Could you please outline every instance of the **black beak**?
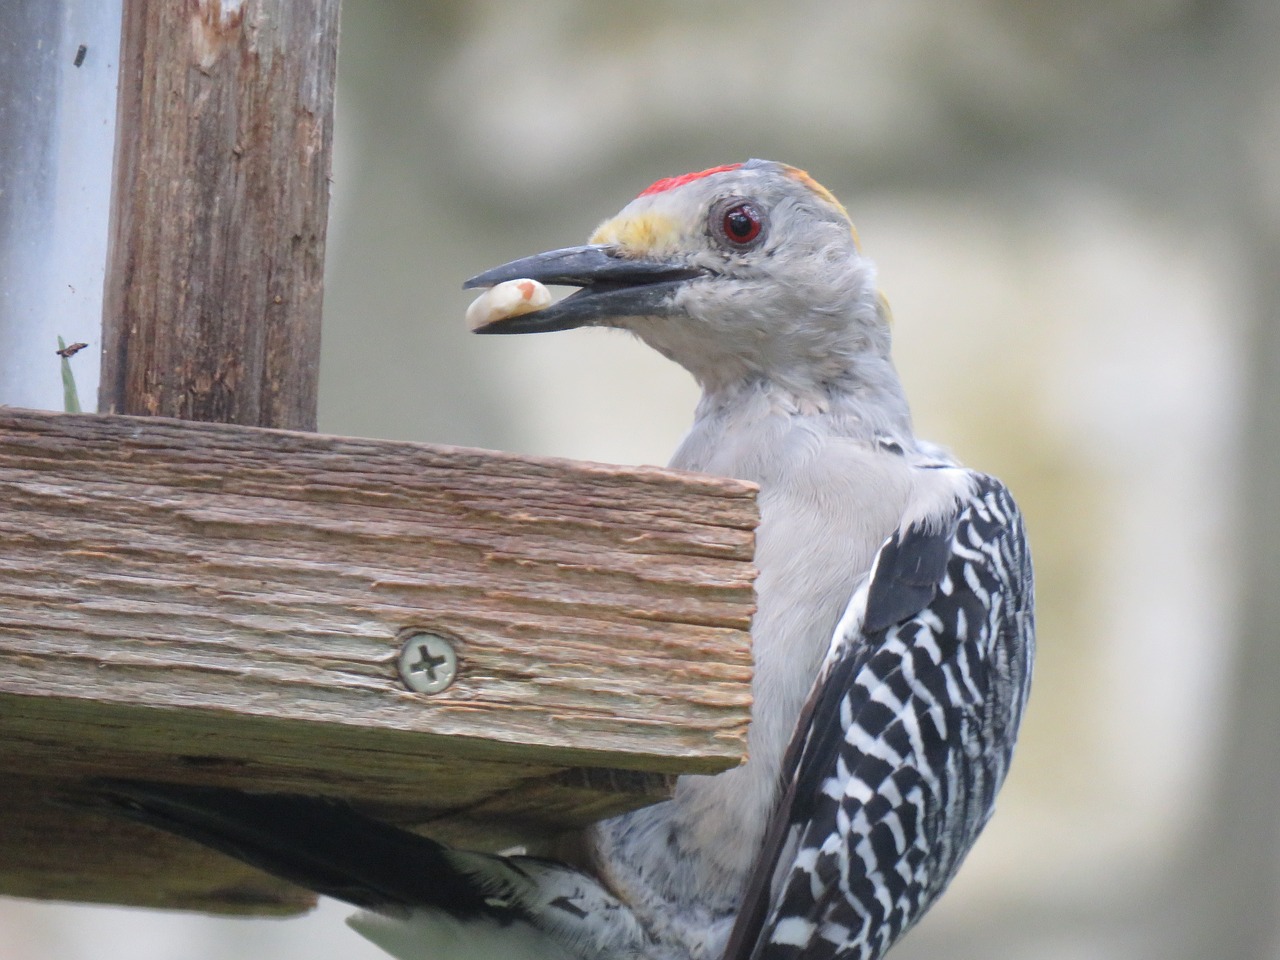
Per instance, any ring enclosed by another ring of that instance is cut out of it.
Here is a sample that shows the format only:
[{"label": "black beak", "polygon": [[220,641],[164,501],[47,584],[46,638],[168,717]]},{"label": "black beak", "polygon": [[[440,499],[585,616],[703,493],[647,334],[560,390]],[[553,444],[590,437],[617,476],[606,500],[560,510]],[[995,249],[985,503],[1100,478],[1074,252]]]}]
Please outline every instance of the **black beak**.
[{"label": "black beak", "polygon": [[688,280],[704,275],[705,271],[687,265],[657,260],[633,259],[620,256],[616,248],[603,245],[587,245],[550,251],[507,263],[471,278],[463,284],[464,288],[489,287],[509,280],[532,279],[544,284],[578,286],[580,290],[541,310],[496,320],[474,331],[485,334],[503,334],[559,331],[602,322],[615,317],[655,315],[665,313],[675,289]]}]

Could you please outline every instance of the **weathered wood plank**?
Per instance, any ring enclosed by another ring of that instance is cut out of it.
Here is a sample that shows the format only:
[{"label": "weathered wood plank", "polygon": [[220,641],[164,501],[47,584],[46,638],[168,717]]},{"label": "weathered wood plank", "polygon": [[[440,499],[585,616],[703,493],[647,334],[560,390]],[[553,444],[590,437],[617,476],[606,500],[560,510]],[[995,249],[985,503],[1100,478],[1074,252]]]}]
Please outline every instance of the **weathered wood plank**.
[{"label": "weathered wood plank", "polygon": [[[659,797],[669,773],[721,770],[742,760],[749,707],[754,489],[736,481],[420,445],[135,417],[63,415],[0,409],[0,792],[20,820],[36,788],[7,793],[22,778],[68,783],[98,774],[137,776],[338,795],[447,839],[495,845],[548,836]],[[460,660],[457,680],[435,697],[409,692],[397,674],[400,637],[417,628],[452,638]],[[156,879],[142,889],[106,888],[111,871],[87,869],[81,898],[198,905],[221,903],[218,893]],[[0,891],[39,890],[41,851],[12,848],[20,831],[0,831],[0,862],[27,862],[24,882],[0,872]],[[253,885],[254,893],[224,898],[225,909],[258,909],[272,898]],[[70,817],[66,834],[91,843],[96,824]]]},{"label": "weathered wood plank", "polygon": [[190,0],[184,3],[126,0],[124,8],[111,231],[105,300],[100,408],[105,411],[303,429],[315,428],[324,252],[328,205],[339,0],[298,3],[287,0]]},{"label": "weathered wood plank", "polygon": [[[480,738],[491,757],[563,761],[561,745],[581,731],[569,762],[609,762],[658,771],[735,763],[742,748],[749,663],[746,635],[751,609],[751,489],[731,481],[417,445],[140,419],[0,412],[1,657],[0,692],[188,709],[418,733],[447,754],[462,736]],[[416,628],[454,637],[462,665],[455,685],[432,699],[408,692],[396,678],[397,637]]]}]

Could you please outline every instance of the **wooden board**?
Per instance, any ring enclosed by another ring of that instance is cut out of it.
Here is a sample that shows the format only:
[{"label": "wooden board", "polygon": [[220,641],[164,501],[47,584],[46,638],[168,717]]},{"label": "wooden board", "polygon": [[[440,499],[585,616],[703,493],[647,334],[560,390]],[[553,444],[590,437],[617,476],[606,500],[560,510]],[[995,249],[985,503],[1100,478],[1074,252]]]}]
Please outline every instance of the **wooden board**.
[{"label": "wooden board", "polygon": [[[46,795],[44,786],[110,774],[338,795],[402,823],[430,824],[434,835],[496,846],[555,833],[660,797],[671,773],[717,771],[742,761],[749,708],[754,488],[736,481],[466,450],[160,419],[0,410],[0,774],[13,797]],[[420,629],[450,638],[459,657],[456,681],[434,697],[407,690],[396,667],[403,636]],[[0,891],[42,895],[40,862],[58,851],[12,848],[20,829],[0,834],[0,864],[27,863],[0,875]],[[107,870],[76,893],[76,898],[173,903],[172,888],[124,890]],[[92,845],[94,828],[64,814],[64,839]],[[187,901],[208,908],[208,891]],[[6,820],[22,816],[6,798]]]},{"label": "wooden board", "polygon": [[157,2],[127,0],[124,4],[111,229],[105,289],[100,410],[297,429],[315,428],[338,29],[338,0],[273,0]]}]

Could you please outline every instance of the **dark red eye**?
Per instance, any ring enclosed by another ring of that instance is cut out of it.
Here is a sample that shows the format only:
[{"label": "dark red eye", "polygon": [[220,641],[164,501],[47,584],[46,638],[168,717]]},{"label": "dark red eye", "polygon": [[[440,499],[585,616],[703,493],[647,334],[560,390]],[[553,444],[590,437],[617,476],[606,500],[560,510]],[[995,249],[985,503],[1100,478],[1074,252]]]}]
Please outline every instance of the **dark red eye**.
[{"label": "dark red eye", "polygon": [[724,212],[721,225],[726,239],[732,243],[739,245],[749,244],[759,236],[762,228],[762,219],[755,206],[747,201],[733,206]]}]

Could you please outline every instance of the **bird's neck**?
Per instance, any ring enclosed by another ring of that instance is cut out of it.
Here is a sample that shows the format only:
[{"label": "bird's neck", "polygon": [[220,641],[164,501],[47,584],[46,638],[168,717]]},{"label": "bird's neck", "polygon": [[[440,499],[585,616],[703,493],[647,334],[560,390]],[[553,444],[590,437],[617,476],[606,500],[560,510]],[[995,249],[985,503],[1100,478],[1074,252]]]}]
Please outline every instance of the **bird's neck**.
[{"label": "bird's neck", "polygon": [[879,354],[861,354],[826,368],[815,365],[780,366],[767,372],[745,369],[737,377],[702,380],[703,394],[698,411],[699,419],[726,410],[753,411],[747,418],[784,415],[821,418],[830,422],[836,433],[870,438],[879,434],[905,440],[912,435],[910,413],[901,383],[890,359]]},{"label": "bird's neck", "polygon": [[673,467],[752,481],[766,487],[778,480],[781,474],[815,467],[815,458],[804,452],[828,439],[844,438],[878,447],[887,441],[907,450],[915,446],[909,411],[898,380],[887,358],[879,358],[871,370],[862,370],[857,377],[823,384],[799,383],[764,377],[750,377],[704,390],[691,429],[670,463]]}]

